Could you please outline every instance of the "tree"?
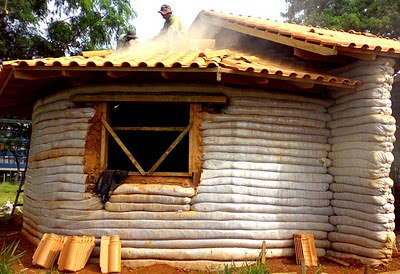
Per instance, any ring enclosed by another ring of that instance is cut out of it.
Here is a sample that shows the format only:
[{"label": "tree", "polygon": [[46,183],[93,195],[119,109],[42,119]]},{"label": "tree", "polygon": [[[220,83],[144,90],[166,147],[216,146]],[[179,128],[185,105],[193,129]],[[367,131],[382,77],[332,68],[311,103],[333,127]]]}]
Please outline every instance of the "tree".
[{"label": "tree", "polygon": [[21,159],[28,155],[29,145],[30,145],[31,125],[29,121],[23,120],[4,119],[0,119],[0,143],[2,146],[2,152],[10,152],[13,156],[15,160],[17,166],[16,181],[20,180],[19,179],[20,167],[21,163]]},{"label": "tree", "polygon": [[387,37],[396,38],[400,38],[400,0],[393,0],[389,1],[385,0],[285,0],[287,5],[287,12],[280,14],[289,21],[316,26],[333,28],[338,30],[342,29],[347,31],[351,30],[367,32]]},{"label": "tree", "polygon": [[117,41],[117,36],[131,28],[129,21],[136,16],[130,4],[130,0],[11,0],[0,0],[0,6],[8,10],[8,15],[4,10],[0,18],[0,60],[29,59],[47,57],[59,57],[67,54],[75,55],[84,50],[97,50],[111,47],[112,41]]}]

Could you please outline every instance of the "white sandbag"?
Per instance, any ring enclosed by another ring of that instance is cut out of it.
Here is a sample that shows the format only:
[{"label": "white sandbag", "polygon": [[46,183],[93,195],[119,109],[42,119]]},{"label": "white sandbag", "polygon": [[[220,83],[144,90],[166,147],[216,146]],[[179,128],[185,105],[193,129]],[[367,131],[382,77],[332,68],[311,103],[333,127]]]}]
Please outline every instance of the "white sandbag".
[{"label": "white sandbag", "polygon": [[29,196],[24,196],[24,203],[32,207],[36,207],[50,209],[71,209],[90,210],[94,210],[103,208],[103,205],[100,198],[95,196],[93,196],[88,199],[80,201],[51,201],[33,200],[28,197]]},{"label": "white sandbag", "polygon": [[42,130],[49,127],[54,127],[62,125],[67,125],[79,123],[90,123],[88,122],[92,119],[90,118],[73,118],[75,119],[67,118],[58,118],[60,119],[47,120],[39,122],[34,125],[33,130]]},{"label": "white sandbag", "polygon": [[371,239],[356,235],[352,235],[335,232],[330,232],[328,235],[328,239],[332,242],[347,243],[356,245],[368,248],[377,249],[393,248],[393,243],[385,243],[377,241],[371,240]]},{"label": "white sandbag", "polygon": [[78,201],[90,199],[89,198],[93,195],[89,193],[65,192],[61,192],[61,191],[53,193],[43,192],[39,190],[39,192],[33,192],[36,190],[34,189],[25,188],[24,193],[27,196],[34,200],[49,201]]},{"label": "white sandbag", "polygon": [[337,183],[332,183],[334,184],[330,184],[330,189],[334,192],[341,192],[354,193],[366,195],[374,195],[391,194],[391,190],[389,187],[375,188],[369,188],[366,186],[357,186],[349,184]]},{"label": "white sandbag", "polygon": [[[167,240],[150,241],[130,240],[122,240],[121,242],[122,246],[126,247],[139,248],[172,249],[185,248],[183,249],[192,248],[213,248],[220,247],[243,248],[260,248],[260,240],[244,239],[192,239],[190,240],[173,240],[175,241]],[[265,240],[267,248],[276,248],[293,247],[293,240],[285,239],[283,240]],[[326,240],[315,240],[315,246],[318,248],[330,248],[330,242]]]},{"label": "white sandbag", "polygon": [[51,135],[49,134],[55,134],[72,131],[88,131],[90,124],[88,123],[76,123],[74,124],[64,125],[52,127],[48,127],[44,129],[40,130],[33,130],[31,139],[42,137],[41,136]]},{"label": "white sandbag", "polygon": [[382,214],[393,213],[394,211],[394,205],[389,203],[388,203],[384,205],[379,205],[367,204],[363,203],[344,200],[331,200],[331,205],[335,207],[350,209],[358,210],[364,212],[374,214]]},{"label": "white sandbag", "polygon": [[48,183],[53,183],[51,182],[62,184],[66,183],[70,184],[85,185],[88,175],[86,174],[74,174],[70,173],[62,174],[46,175],[42,176],[38,175],[34,176],[30,176],[33,171],[29,170],[28,174],[25,178],[30,182],[35,185],[38,185]]},{"label": "white sandbag", "polygon": [[169,204],[184,205],[190,203],[191,199],[187,197],[178,197],[168,196],[158,195],[154,195],[144,194],[146,195],[138,194],[121,194],[123,195],[112,194],[110,197],[109,202],[112,203],[146,203]]},{"label": "white sandbag", "polygon": [[229,114],[236,114],[259,115],[273,116],[292,117],[297,117],[326,122],[330,121],[333,117],[328,113],[316,113],[315,111],[303,110],[296,109],[290,108],[283,109],[279,108],[273,108],[271,107],[263,109],[264,108],[259,108],[239,106],[229,106],[223,110],[224,113]]},{"label": "white sandbag", "polygon": [[392,103],[390,99],[364,99],[360,100],[357,100],[348,102],[341,104],[336,104],[328,109],[328,112],[333,114],[333,113],[345,111],[351,109],[359,108],[372,107],[386,107],[390,108],[392,105]]},{"label": "white sandbag", "polygon": [[333,117],[333,120],[337,120],[347,118],[357,117],[362,116],[374,114],[388,115],[392,115],[392,111],[391,107],[361,107],[357,108],[353,108],[338,112],[335,112],[332,117]]},{"label": "white sandbag", "polygon": [[394,201],[394,196],[391,194],[376,196],[365,195],[352,193],[334,193],[334,199],[341,200],[351,201],[356,202],[370,204],[381,206],[385,205],[388,203],[393,203]]},{"label": "white sandbag", "polygon": [[72,165],[70,166],[77,165],[83,165],[84,161],[84,157],[82,156],[66,156],[64,157],[54,158],[45,160],[29,162],[29,166],[33,169],[51,167],[63,166]]},{"label": "white sandbag", "polygon": [[201,130],[214,129],[243,129],[265,131],[271,132],[286,133],[292,133],[308,135],[326,136],[330,136],[330,132],[329,129],[323,128],[315,128],[299,126],[287,125],[281,125],[260,123],[245,121],[235,121],[213,122],[203,121],[200,127]]},{"label": "white sandbag", "polygon": [[377,87],[370,89],[366,89],[347,95],[341,97],[336,99],[336,104],[342,104],[350,101],[364,99],[390,99],[391,97],[391,89],[385,86],[379,86],[381,87]]},{"label": "white sandbag", "polygon": [[41,184],[39,185],[33,184],[29,181],[26,180],[25,185],[25,189],[32,191],[36,193],[42,193],[63,192],[74,192],[83,193],[87,190],[87,185],[81,184],[66,183],[61,182],[47,183]]},{"label": "white sandbag", "polygon": [[29,152],[30,155],[34,155],[34,154],[53,150],[60,149],[66,149],[73,148],[84,149],[86,141],[84,140],[66,140],[62,142],[55,142],[44,144],[40,144],[35,146],[31,146]]},{"label": "white sandbag", "polygon": [[242,153],[250,154],[267,155],[275,155],[288,156],[310,158],[326,158],[328,154],[326,150],[314,150],[292,149],[285,149],[272,147],[268,147],[249,145],[203,145],[203,153],[206,154],[213,152],[219,152]]},{"label": "white sandbag", "polygon": [[327,125],[329,128],[334,129],[342,127],[346,127],[351,126],[364,124],[373,123],[387,124],[394,125],[396,121],[394,117],[389,115],[375,114],[370,114],[372,115],[367,115],[350,118],[336,120],[328,122]]},{"label": "white sandbag", "polygon": [[60,133],[56,134],[53,134],[32,139],[31,142],[32,146],[54,142],[62,142],[62,141],[75,139],[80,140],[85,140],[87,133],[87,131],[71,131],[69,132]]},{"label": "white sandbag", "polygon": [[[137,248],[122,248],[121,253],[122,258],[133,259],[147,259],[151,258],[164,259],[178,259],[183,260],[187,259],[206,260],[218,260],[216,261],[225,260],[257,260],[261,249],[235,248],[236,249],[228,248],[210,248],[188,249],[149,249],[145,248],[141,249]],[[273,249],[269,249],[265,252],[267,257],[273,257],[294,256],[294,248],[275,248]],[[321,249],[317,249],[318,256],[322,256],[325,255],[325,250]]]},{"label": "white sandbag", "polygon": [[375,214],[365,213],[358,210],[347,209],[334,207],[333,210],[334,213],[339,216],[348,216],[353,218],[371,222],[381,224],[391,223],[394,222],[395,217],[394,213],[384,214]]},{"label": "white sandbag", "polygon": [[365,168],[353,167],[345,168],[333,167],[329,167],[328,170],[329,174],[337,176],[337,175],[346,176],[352,176],[371,179],[377,179],[381,178],[388,177],[390,172],[390,168],[369,169]]},{"label": "white sandbag", "polygon": [[391,152],[375,151],[370,151],[354,149],[353,149],[346,151],[334,152],[330,152],[329,154],[329,158],[333,160],[348,159],[363,159],[370,162],[375,163],[390,164],[394,161],[394,157],[392,153]]},{"label": "white sandbag", "polygon": [[393,136],[396,130],[396,125],[387,125],[376,123],[371,123],[369,124],[355,125],[353,126],[336,128],[331,130],[331,135],[332,137],[362,133],[369,133],[373,134],[387,136]]},{"label": "white sandbag", "polygon": [[35,118],[38,114],[55,111],[58,110],[63,110],[72,108],[76,107],[76,104],[72,102],[65,100],[61,100],[63,101],[59,101],[44,105],[42,105],[38,108],[35,109],[32,113],[32,119],[36,119]]},{"label": "white sandbag", "polygon": [[283,142],[280,140],[268,140],[252,138],[243,138],[227,136],[223,137],[213,136],[203,136],[203,146],[212,145],[229,145],[258,146],[274,148],[296,149],[303,150],[320,150],[329,151],[331,147],[329,144],[323,143],[325,144],[319,143],[310,142],[294,141],[287,141]]},{"label": "white sandbag", "polygon": [[306,182],[304,183],[300,182],[286,181],[276,181],[262,180],[242,178],[230,177],[217,177],[219,178],[202,179],[200,185],[203,186],[209,186],[228,185],[248,187],[262,188],[281,189],[305,190],[314,191],[323,191],[321,192],[327,191],[329,187],[329,183],[310,183]]},{"label": "white sandbag", "polygon": [[391,167],[391,163],[390,163],[371,162],[366,160],[360,159],[356,159],[352,158],[354,159],[341,159],[333,160],[332,162],[332,166],[340,168],[345,167],[356,167],[369,169],[384,168],[389,168]]},{"label": "white sandbag", "polygon": [[299,109],[310,110],[323,113],[326,112],[326,108],[322,105],[318,104],[302,102],[292,102],[287,100],[267,99],[263,99],[251,97],[234,97],[229,100],[229,105],[241,106],[258,107],[267,108],[271,107],[282,108],[290,108]]},{"label": "white sandbag", "polygon": [[330,201],[327,199],[317,199],[295,198],[286,198],[264,197],[247,195],[235,194],[227,194],[213,193],[212,195],[206,194],[199,194],[192,198],[192,204],[203,203],[228,203],[250,205],[259,205],[257,204],[265,205],[288,206],[299,206],[322,207],[326,207],[330,205]]},{"label": "white sandbag", "polygon": [[[323,174],[327,173],[327,169],[321,166],[319,167],[311,165],[307,167],[308,161],[302,160],[305,159],[310,160],[311,163],[313,159],[309,158],[304,158],[294,159],[297,157],[283,156],[280,157],[284,159],[278,159],[279,156],[259,155],[226,153],[211,153],[204,155],[204,159],[203,167],[205,169],[234,169],[253,170],[257,170],[279,172],[289,172]],[[293,158],[295,164],[290,164],[292,160],[288,158]],[[222,160],[207,160],[210,159],[216,159],[220,158]],[[236,162],[234,155],[237,156]],[[282,160],[282,162],[274,163],[279,161]],[[267,160],[271,158],[271,162]],[[229,154],[227,155],[221,155],[223,154]],[[330,165],[330,161],[328,161]],[[222,159],[227,158],[229,159]]]},{"label": "white sandbag", "polygon": [[367,248],[352,244],[333,242],[332,245],[332,249],[336,251],[350,253],[354,254],[371,258],[380,259],[390,258],[392,254],[392,250],[390,249],[377,249]]},{"label": "white sandbag", "polygon": [[39,114],[38,114],[32,122],[33,125],[42,121],[48,120],[52,120],[62,118],[91,118],[93,117],[95,113],[95,109],[93,108],[88,107],[86,108],[69,109],[63,110],[58,110],[50,112]]},{"label": "white sandbag", "polygon": [[289,101],[311,103],[328,107],[334,104],[334,100],[327,98],[319,98],[291,93],[279,91],[274,91],[260,90],[256,92],[254,89],[248,89],[242,88],[240,89],[234,88],[225,93],[231,98],[243,98],[244,93],[246,97],[250,97],[259,98],[262,100],[266,98],[273,99]]},{"label": "white sandbag", "polygon": [[367,83],[360,85],[356,87],[356,91],[361,91],[371,89],[382,87],[389,90],[390,92],[392,89],[392,85],[387,83]]},{"label": "white sandbag", "polygon": [[211,137],[209,136],[218,137],[235,137],[248,138],[255,139],[253,138],[262,139],[272,140],[289,141],[300,141],[305,142],[320,143],[324,144],[328,141],[326,136],[318,136],[297,134],[287,133],[278,133],[247,129],[207,129],[203,131],[203,137]]},{"label": "white sandbag", "polygon": [[178,211],[189,211],[190,209],[190,205],[181,205],[163,204],[159,204],[153,203],[155,204],[143,203],[113,203],[107,202],[105,205],[105,209],[109,211],[115,211],[119,212],[128,211],[155,211],[159,212]]},{"label": "white sandbag", "polygon": [[35,154],[31,154],[30,161],[40,161],[49,159],[54,158],[70,156],[84,156],[85,154],[85,149],[81,148],[69,148],[67,149],[55,149],[50,151],[40,152]]},{"label": "white sandbag", "polygon": [[[316,229],[322,231],[333,231],[334,227],[330,224],[326,223],[322,223],[302,222],[298,223],[290,222],[265,222],[243,221],[228,222],[224,221],[217,221],[209,220],[205,221],[201,220],[164,220],[161,222],[158,220],[125,220],[122,222],[119,220],[107,220],[107,229],[146,229],[150,230],[154,229],[177,230],[183,229],[204,230],[244,230],[249,229],[249,232],[253,230],[298,229],[309,229],[311,230]],[[104,220],[77,221],[73,221],[57,219],[50,219],[43,217],[37,217],[27,212],[27,217],[33,220],[39,224],[51,228],[59,228],[75,230],[96,228],[104,226]]]},{"label": "white sandbag", "polygon": [[388,263],[389,261],[389,259],[377,259],[369,258],[353,254],[339,252],[331,250],[327,250],[327,255],[330,256],[338,258],[349,259],[354,259],[359,260],[362,264],[371,266],[372,267],[377,267],[382,264]]},{"label": "white sandbag", "polygon": [[239,194],[255,196],[263,197],[284,198],[292,198],[315,199],[332,199],[332,192],[326,191],[328,192],[308,191],[294,190],[276,189],[260,188],[240,186],[223,185],[217,186],[205,186],[201,184],[197,189],[198,195],[206,193],[214,193],[227,194]]},{"label": "white sandbag", "polygon": [[343,225],[354,226],[366,229],[372,231],[387,231],[389,232],[394,230],[395,226],[394,222],[384,223],[376,223],[364,220],[362,220],[347,216],[330,216],[329,219],[329,223],[333,224],[334,225]]},{"label": "white sandbag", "polygon": [[369,188],[375,189],[379,189],[384,188],[384,189],[393,187],[394,183],[392,179],[388,177],[387,178],[375,179],[369,179],[357,177],[347,176],[335,176],[335,182],[340,183]]},{"label": "white sandbag", "polygon": [[155,220],[159,221],[168,220],[201,220],[205,222],[209,220],[220,221],[242,220],[247,221],[274,222],[307,222],[328,223],[328,216],[308,214],[270,214],[227,212],[196,212],[196,213],[184,211],[178,212],[146,212],[142,211],[122,212],[111,212],[104,210],[93,210],[89,211],[85,210],[69,209],[48,209],[29,206],[23,210],[34,215],[50,219],[57,219],[74,221],[91,220],[117,220],[121,221],[130,220]]},{"label": "white sandbag", "polygon": [[288,117],[270,116],[250,115],[218,114],[212,114],[205,112],[203,115],[203,121],[214,122],[242,121],[249,122],[271,124],[284,125],[299,126],[317,128],[321,129],[326,128],[326,122],[319,121],[296,117]]},{"label": "white sandbag", "polygon": [[378,64],[370,65],[366,65],[364,64],[362,65],[354,68],[338,74],[335,76],[350,78],[356,78],[363,75],[365,76],[372,75],[383,74],[383,75],[387,74],[392,75],[394,74],[394,69],[389,65],[382,64],[376,65]]},{"label": "white sandbag", "polygon": [[377,151],[390,152],[393,150],[394,146],[392,142],[348,142],[344,143],[339,143],[335,144],[331,147],[333,152],[344,151],[352,149],[358,149],[370,151]]},{"label": "white sandbag", "polygon": [[215,178],[220,177],[235,177],[253,179],[267,180],[278,181],[292,181],[314,183],[333,183],[333,177],[329,174],[314,174],[294,173],[272,172],[257,171],[239,170],[234,170],[228,169],[226,170],[203,170],[201,177],[201,179]]},{"label": "white sandbag", "polygon": [[371,231],[364,228],[348,226],[349,225],[337,225],[337,231],[342,233],[362,236],[367,238],[385,243],[389,242],[393,242],[395,238],[395,236],[394,232],[390,231]]},{"label": "white sandbag", "polygon": [[393,76],[386,74],[379,74],[377,75],[373,75],[361,76],[357,77],[357,80],[361,81],[363,83],[382,83],[393,84]]},{"label": "white sandbag", "polygon": [[82,174],[84,173],[83,168],[85,167],[82,164],[78,165],[72,165],[60,166],[48,167],[38,168],[32,169],[30,165],[29,164],[28,170],[28,174],[33,177],[40,176],[52,175],[63,174],[71,173],[72,174]]},{"label": "white sandbag", "polygon": [[327,206],[328,207],[320,207],[298,206],[282,206],[259,204],[248,204],[226,203],[196,203],[191,206],[191,211],[208,212],[218,211],[233,212],[249,212],[268,213],[273,214],[271,213],[303,214],[306,212],[307,214],[324,215],[332,215],[332,208]]},{"label": "white sandbag", "polygon": [[164,195],[180,197],[191,197],[195,195],[195,189],[190,187],[183,187],[176,185],[149,184],[130,184],[126,183],[119,186],[112,194],[145,194],[160,195]]},{"label": "white sandbag", "polygon": [[335,145],[335,144],[351,142],[380,142],[384,143],[385,142],[389,142],[394,143],[396,139],[394,135],[389,136],[385,136],[367,133],[358,133],[360,134],[345,135],[347,136],[332,137],[328,139],[329,144]]},{"label": "white sandbag", "polygon": [[38,246],[40,242],[40,238],[36,237],[32,235],[23,228],[21,230],[21,234],[32,244],[35,246]]}]

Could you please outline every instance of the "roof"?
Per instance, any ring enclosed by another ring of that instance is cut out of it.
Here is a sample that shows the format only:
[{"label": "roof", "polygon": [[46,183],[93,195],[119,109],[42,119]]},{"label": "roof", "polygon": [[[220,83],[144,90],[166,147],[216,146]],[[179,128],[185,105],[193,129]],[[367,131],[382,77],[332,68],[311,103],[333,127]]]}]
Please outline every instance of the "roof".
[{"label": "roof", "polygon": [[395,39],[384,38],[369,33],[352,31],[334,30],[329,29],[275,21],[246,16],[228,14],[212,11],[201,11],[192,26],[196,26],[196,21],[200,24],[204,24],[204,22],[262,38],[275,42],[323,55],[334,55],[341,54],[353,56],[362,59],[374,59],[374,55],[382,55],[400,58],[400,42]]},{"label": "roof", "polygon": [[[0,72],[0,115],[12,112],[17,107],[31,105],[44,89],[67,81],[76,78],[83,83],[86,78],[98,82],[126,77],[131,77],[135,73],[143,72],[174,73],[197,74],[199,82],[208,74],[213,75],[215,82],[229,83],[228,75],[240,75],[244,77],[251,77],[264,80],[259,82],[267,83],[269,79],[288,81],[295,84],[319,85],[342,88],[353,88],[362,82],[333,76],[325,73],[313,71],[304,67],[266,57],[259,57],[240,52],[225,50],[173,49],[160,48],[148,51],[148,45],[143,45],[142,48],[135,48],[130,51],[120,52],[93,52],[85,53],[81,56],[27,60],[21,60],[4,62]],[[183,80],[182,76],[178,76],[175,80]],[[15,96],[21,93],[25,96]],[[85,75],[90,72],[90,77]]]}]

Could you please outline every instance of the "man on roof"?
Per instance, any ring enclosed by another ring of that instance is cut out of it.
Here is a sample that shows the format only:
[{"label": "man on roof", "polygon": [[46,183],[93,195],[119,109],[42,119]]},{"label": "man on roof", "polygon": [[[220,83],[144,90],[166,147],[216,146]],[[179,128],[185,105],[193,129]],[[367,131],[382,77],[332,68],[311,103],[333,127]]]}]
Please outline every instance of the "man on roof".
[{"label": "man on roof", "polygon": [[127,49],[128,48],[133,45],[137,43],[136,29],[131,29],[124,35],[119,38],[117,44],[117,50]]},{"label": "man on roof", "polygon": [[154,39],[165,38],[182,38],[186,36],[187,31],[181,20],[177,15],[173,14],[172,15],[172,10],[170,6],[165,4],[164,5],[163,4],[158,12],[161,14],[165,21],[163,27],[158,35],[153,38]]}]

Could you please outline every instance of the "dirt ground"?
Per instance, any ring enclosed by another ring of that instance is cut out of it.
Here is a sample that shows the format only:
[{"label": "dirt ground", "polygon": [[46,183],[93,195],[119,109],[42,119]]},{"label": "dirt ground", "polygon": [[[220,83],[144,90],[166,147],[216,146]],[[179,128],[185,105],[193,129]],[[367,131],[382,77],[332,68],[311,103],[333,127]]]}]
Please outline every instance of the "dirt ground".
[{"label": "dirt ground", "polygon": [[[7,244],[20,240],[18,251],[26,250],[26,253],[19,263],[15,267],[17,271],[23,271],[23,273],[51,273],[31,264],[35,247],[26,240],[22,235],[20,231],[21,227],[2,223],[0,226],[0,248],[4,242]],[[321,269],[323,273],[344,273],[348,274],[369,273],[382,273],[396,271],[395,273],[400,273],[400,257],[393,259],[389,265],[376,268],[370,268],[366,269],[362,264],[355,260],[343,260],[351,265],[347,268],[323,258],[320,259]],[[301,273],[301,267],[295,264],[295,258],[287,257],[283,258],[275,258],[267,259],[266,263],[269,269],[273,273]],[[121,273],[146,274],[151,273],[160,273],[164,274],[173,273],[179,274],[186,273],[192,274],[197,273],[205,273],[198,271],[191,271],[184,269],[173,268],[167,265],[154,265],[149,267],[142,267],[133,269],[124,267],[123,268]],[[99,265],[88,263],[84,269],[77,273],[84,274],[101,273]],[[316,267],[310,267],[306,273],[315,273],[317,269]]]}]

